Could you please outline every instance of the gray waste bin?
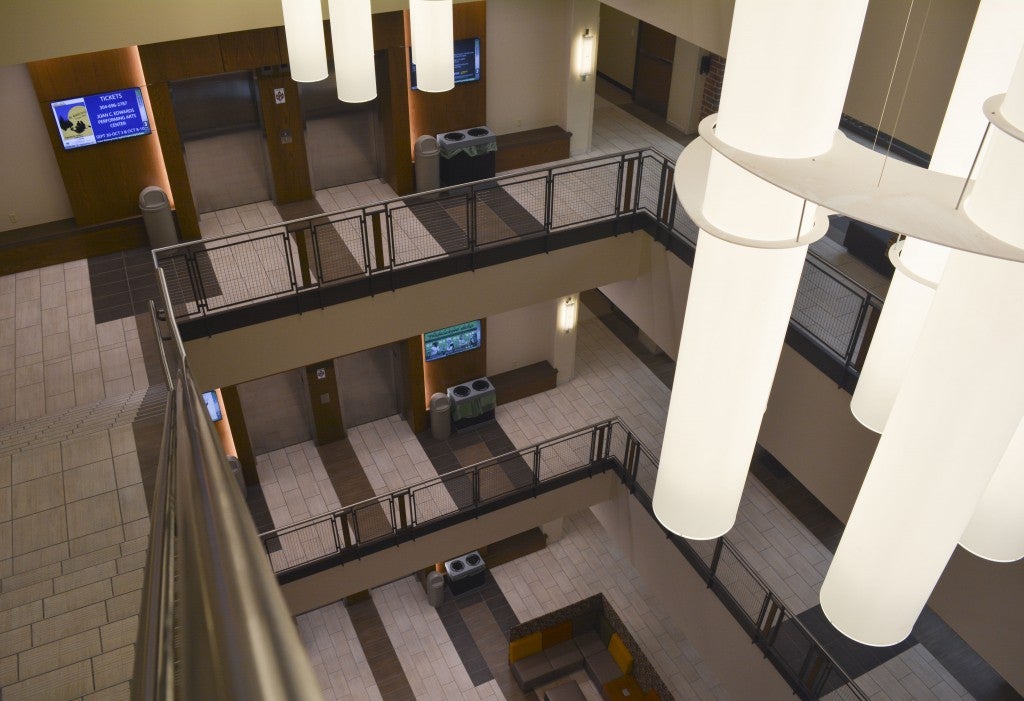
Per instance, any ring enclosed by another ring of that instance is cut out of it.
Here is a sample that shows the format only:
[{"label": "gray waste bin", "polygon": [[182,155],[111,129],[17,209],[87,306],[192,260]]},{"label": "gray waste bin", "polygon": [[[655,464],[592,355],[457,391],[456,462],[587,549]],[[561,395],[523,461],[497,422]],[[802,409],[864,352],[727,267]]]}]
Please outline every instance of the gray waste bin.
[{"label": "gray waste bin", "polygon": [[139,206],[141,210],[150,245],[154,249],[173,245],[178,243],[178,239],[168,197],[161,188],[154,186],[148,186],[141,191],[139,197]]},{"label": "gray waste bin", "polygon": [[440,188],[439,162],[439,148],[437,140],[434,136],[424,135],[417,139],[415,146],[415,176],[416,192],[423,192]]},{"label": "gray waste bin", "polygon": [[450,401],[447,395],[443,393],[436,393],[431,396],[430,403],[430,411],[431,431],[434,438],[439,439],[445,439],[449,437],[451,430],[450,407]]},{"label": "gray waste bin", "polygon": [[227,460],[231,469],[232,474],[243,496],[246,496],[246,488],[240,460],[235,456],[227,456]]},{"label": "gray waste bin", "polygon": [[436,608],[443,604],[444,596],[444,574],[435,571],[428,573],[426,580],[426,586],[428,601],[430,605]]}]

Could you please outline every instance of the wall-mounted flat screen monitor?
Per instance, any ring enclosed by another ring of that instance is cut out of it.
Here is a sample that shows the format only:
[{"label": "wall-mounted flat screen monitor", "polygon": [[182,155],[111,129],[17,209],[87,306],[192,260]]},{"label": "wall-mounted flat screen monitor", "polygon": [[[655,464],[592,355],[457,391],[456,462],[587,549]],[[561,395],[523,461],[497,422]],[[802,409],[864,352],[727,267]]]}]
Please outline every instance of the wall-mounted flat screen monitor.
[{"label": "wall-mounted flat screen monitor", "polygon": [[424,335],[424,356],[427,361],[433,361],[459,353],[479,348],[481,344],[481,320],[476,320],[429,332]]},{"label": "wall-mounted flat screen monitor", "polygon": [[110,141],[151,134],[150,122],[140,88],[134,87],[121,90],[50,102],[51,108],[63,146],[68,150]]},{"label": "wall-mounted flat screen monitor", "polygon": [[[481,80],[480,38],[456,39],[454,45],[454,84],[466,83]],[[411,88],[417,90],[416,67],[410,58],[411,70]]]},{"label": "wall-mounted flat screen monitor", "polygon": [[215,422],[222,419],[222,411],[218,400],[216,391],[203,392],[203,400],[211,420]]}]

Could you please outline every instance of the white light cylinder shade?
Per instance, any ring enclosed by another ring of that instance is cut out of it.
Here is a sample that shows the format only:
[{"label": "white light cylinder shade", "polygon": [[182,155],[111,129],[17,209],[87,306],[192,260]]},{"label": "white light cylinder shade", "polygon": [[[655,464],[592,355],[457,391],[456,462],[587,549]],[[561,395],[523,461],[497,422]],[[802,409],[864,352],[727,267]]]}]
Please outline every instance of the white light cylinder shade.
[{"label": "white light cylinder shade", "polygon": [[349,103],[360,103],[372,100],[377,97],[371,9],[370,0],[328,0],[337,92],[339,100]]},{"label": "white light cylinder shade", "polygon": [[454,87],[454,50],[452,0],[410,0],[410,28],[416,71],[417,89],[428,92],[442,92],[450,90]]},{"label": "white light cylinder shade", "polygon": [[[1005,92],[1024,39],[1024,4],[1016,0],[981,0],[930,164],[928,169],[964,178],[968,176],[989,123],[979,107],[989,96]],[[900,255],[902,266],[897,266],[851,402],[851,409],[855,417],[870,430],[881,433],[917,342],[949,252],[948,248],[917,239],[907,239]]]},{"label": "white light cylinder shade", "polygon": [[960,539],[960,545],[973,554],[993,562],[1013,562],[1024,558],[1024,462],[1024,420],[1018,427],[992,478],[976,508],[971,521]]},{"label": "white light cylinder shade", "polygon": [[[744,247],[700,231],[688,299],[653,504],[656,517],[668,530],[688,538],[709,539],[722,535],[733,525],[802,271],[807,246],[798,237],[811,229],[816,207],[753,176],[713,153],[702,214],[719,229],[753,241],[790,242],[790,248]],[[745,151],[782,158],[808,157],[827,151],[831,146],[843,104],[867,4],[866,0],[765,2],[761,0],[738,0],[735,6],[717,128],[721,140]],[[677,188],[688,186],[677,178]]]},{"label": "white light cylinder shade", "polygon": [[820,593],[821,606],[829,621],[845,635],[866,645],[889,646],[906,639],[970,519],[1024,412],[1024,305],[1005,302],[1024,298],[1024,278],[1020,264],[959,252],[952,252],[913,357]]},{"label": "white light cylinder shade", "polygon": [[282,0],[282,5],[288,54],[290,75],[296,82],[318,82],[328,77],[328,70],[322,13],[320,0]]}]

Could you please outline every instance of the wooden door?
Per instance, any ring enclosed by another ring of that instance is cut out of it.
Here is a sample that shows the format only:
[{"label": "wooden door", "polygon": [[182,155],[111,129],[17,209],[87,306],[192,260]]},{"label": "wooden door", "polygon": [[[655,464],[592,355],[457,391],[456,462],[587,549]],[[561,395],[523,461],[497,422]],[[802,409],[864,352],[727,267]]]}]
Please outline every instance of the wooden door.
[{"label": "wooden door", "polygon": [[633,100],[637,104],[663,117],[667,116],[667,111],[675,48],[675,36],[654,26],[641,21],[639,25],[635,68]]}]

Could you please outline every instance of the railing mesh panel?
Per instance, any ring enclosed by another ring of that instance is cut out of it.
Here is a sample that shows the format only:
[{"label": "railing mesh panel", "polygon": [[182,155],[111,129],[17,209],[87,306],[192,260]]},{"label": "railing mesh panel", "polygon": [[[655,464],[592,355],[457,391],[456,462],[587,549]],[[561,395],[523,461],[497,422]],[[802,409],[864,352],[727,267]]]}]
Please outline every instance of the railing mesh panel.
[{"label": "railing mesh panel", "polygon": [[575,170],[553,173],[554,191],[552,206],[552,229],[613,217],[616,213],[616,194],[619,170],[619,161],[605,164],[593,165]]},{"label": "railing mesh panel", "polygon": [[540,480],[545,480],[589,464],[591,444],[591,434],[586,434],[543,446],[540,455]]},{"label": "railing mesh panel", "polygon": [[841,282],[826,270],[818,266],[809,258],[803,269],[792,316],[792,320],[841,357],[845,356],[851,340],[858,331],[858,317],[864,301],[863,293]]},{"label": "railing mesh panel", "polygon": [[264,544],[269,556],[272,568],[276,572],[319,559],[338,552],[335,537],[333,519],[327,518],[291,531],[280,533],[265,540]]}]

